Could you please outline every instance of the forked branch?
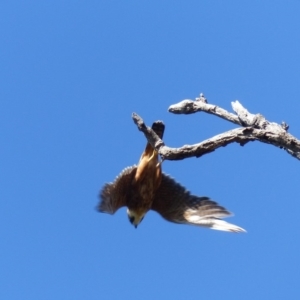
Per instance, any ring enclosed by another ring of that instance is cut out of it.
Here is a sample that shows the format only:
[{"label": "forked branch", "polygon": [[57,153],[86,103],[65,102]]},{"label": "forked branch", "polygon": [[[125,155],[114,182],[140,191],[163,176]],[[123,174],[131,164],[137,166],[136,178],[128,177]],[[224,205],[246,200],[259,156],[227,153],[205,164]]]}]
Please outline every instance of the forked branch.
[{"label": "forked branch", "polygon": [[207,113],[212,114],[242,127],[235,129],[222,133],[204,141],[193,145],[185,145],[179,148],[171,148],[165,145],[163,141],[157,136],[151,128],[146,126],[142,118],[133,112],[132,117],[139,130],[143,132],[149,142],[159,153],[163,160],[179,160],[191,157],[199,157],[203,155],[214,151],[219,148],[235,142],[242,146],[251,141],[258,141],[276,146],[285,150],[294,157],[300,160],[300,141],[296,138],[287,132],[289,126],[285,123],[279,124],[267,121],[261,114],[252,114],[237,101],[231,103],[235,114],[227,111],[215,105],[209,104],[203,94],[200,94],[200,97],[195,100],[186,99],[169,107],[169,112],[176,114],[189,114],[203,111]]}]

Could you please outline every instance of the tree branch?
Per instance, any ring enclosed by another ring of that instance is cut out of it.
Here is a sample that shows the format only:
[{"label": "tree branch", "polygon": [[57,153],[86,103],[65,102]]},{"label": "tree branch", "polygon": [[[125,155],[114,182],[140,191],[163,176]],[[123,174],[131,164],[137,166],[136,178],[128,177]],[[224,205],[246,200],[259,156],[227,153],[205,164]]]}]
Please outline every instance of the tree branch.
[{"label": "tree branch", "polygon": [[199,157],[214,151],[220,147],[224,147],[231,143],[237,142],[242,146],[251,141],[259,141],[264,143],[271,144],[277,147],[282,148],[295,158],[300,159],[300,141],[287,132],[289,126],[283,122],[281,125],[268,121],[260,114],[253,115],[237,101],[231,103],[236,114],[231,113],[215,105],[208,104],[206,99],[202,93],[195,101],[187,99],[180,102],[169,107],[169,112],[176,114],[189,114],[203,111],[207,113],[212,114],[242,127],[234,129],[215,136],[200,143],[192,145],[185,145],[179,148],[173,148],[167,147],[164,143],[155,133],[151,128],[146,126],[142,118],[133,112],[132,117],[139,130],[143,132],[148,141],[159,153],[163,160],[179,160],[191,157]]}]

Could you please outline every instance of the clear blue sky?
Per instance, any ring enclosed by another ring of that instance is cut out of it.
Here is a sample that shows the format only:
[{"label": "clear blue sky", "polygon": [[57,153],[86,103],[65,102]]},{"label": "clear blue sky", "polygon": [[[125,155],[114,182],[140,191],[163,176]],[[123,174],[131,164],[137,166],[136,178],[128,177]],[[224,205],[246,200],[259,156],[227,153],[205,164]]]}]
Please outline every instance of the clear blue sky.
[{"label": "clear blue sky", "polygon": [[299,98],[300,92],[300,1],[60,1],[2,1],[0,5],[0,153],[1,159],[0,186],[0,299],[16,300],[29,299],[90,299],[300,299],[299,277],[300,273],[300,217],[299,162],[280,149],[260,143],[250,143],[243,147],[231,145],[198,159],[193,158],[177,162],[164,162],[163,169],[196,195],[209,196],[236,214],[229,221],[247,229],[247,234],[233,234],[169,223],[153,212],[149,212],[137,230],[128,221],[125,209],[121,209],[113,216],[97,213],[94,209],[98,201],[97,195],[104,183],[112,181],[124,167],[137,163],[146,141],[131,120],[131,112],[139,113],[150,126],[153,120],[162,120],[166,123],[165,144],[174,147],[198,142],[236,126],[212,116],[201,113],[189,116],[173,115],[167,112],[168,106],[186,98],[194,99],[202,91],[209,101],[231,111],[230,101],[238,100],[253,113],[262,113],[269,121],[289,123],[292,134],[300,138]]}]

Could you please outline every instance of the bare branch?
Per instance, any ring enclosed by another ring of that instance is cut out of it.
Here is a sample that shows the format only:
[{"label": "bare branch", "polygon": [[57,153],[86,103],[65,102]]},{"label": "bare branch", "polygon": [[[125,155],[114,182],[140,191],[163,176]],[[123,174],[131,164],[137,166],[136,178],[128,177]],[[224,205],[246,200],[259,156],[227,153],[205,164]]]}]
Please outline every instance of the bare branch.
[{"label": "bare branch", "polygon": [[[143,132],[146,138],[151,145],[157,150],[161,147],[164,146],[164,143],[158,136],[151,128],[146,126],[143,120],[140,116],[135,113],[133,113],[132,116],[132,118],[134,122],[137,126],[139,130]],[[158,121],[156,122],[160,122],[162,121]]]},{"label": "bare branch", "polygon": [[191,157],[199,157],[214,151],[220,147],[224,147],[231,143],[237,142],[242,146],[251,141],[258,141],[276,146],[285,150],[294,157],[300,160],[300,141],[287,132],[288,125],[283,122],[281,125],[268,121],[260,114],[253,115],[237,101],[231,103],[236,115],[225,110],[215,105],[208,104],[206,99],[202,93],[195,101],[186,99],[169,107],[169,111],[176,114],[189,114],[203,111],[204,112],[215,115],[232,123],[242,126],[242,128],[234,129],[215,136],[200,143],[192,145],[185,145],[179,148],[172,148],[165,146],[164,142],[156,135],[150,127],[147,127],[141,117],[134,113],[132,116],[140,131],[142,131],[151,145],[159,152],[163,160],[179,160]]}]

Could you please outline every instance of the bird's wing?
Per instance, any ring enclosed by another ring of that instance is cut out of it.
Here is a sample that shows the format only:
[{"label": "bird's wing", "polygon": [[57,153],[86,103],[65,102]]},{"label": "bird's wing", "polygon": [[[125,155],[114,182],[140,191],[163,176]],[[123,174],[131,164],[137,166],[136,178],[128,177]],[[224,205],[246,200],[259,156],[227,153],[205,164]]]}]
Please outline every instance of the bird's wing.
[{"label": "bird's wing", "polygon": [[136,172],[136,166],[126,167],[116,178],[115,181],[111,183],[105,184],[100,193],[100,201],[97,207],[98,211],[106,213],[113,214],[121,207],[126,206],[127,200],[130,194],[132,180]]},{"label": "bird's wing", "polygon": [[235,225],[229,223],[220,219],[232,215],[223,207],[206,197],[200,197],[192,195],[182,186],[169,176],[163,173],[161,183],[154,197],[152,209],[160,214],[162,217],[171,222],[208,227],[212,229],[233,232],[245,232],[245,230]]}]

